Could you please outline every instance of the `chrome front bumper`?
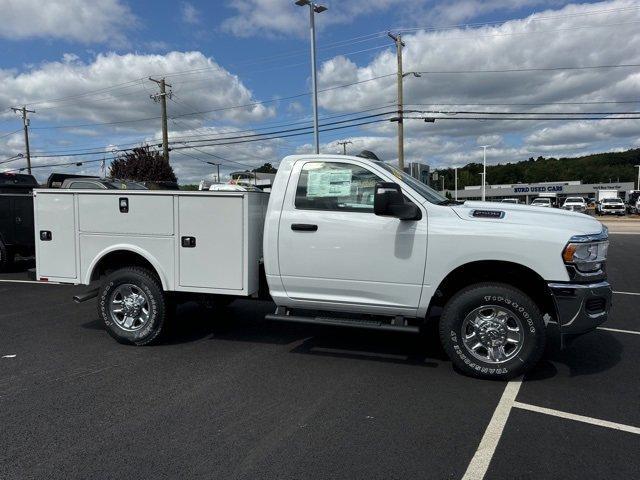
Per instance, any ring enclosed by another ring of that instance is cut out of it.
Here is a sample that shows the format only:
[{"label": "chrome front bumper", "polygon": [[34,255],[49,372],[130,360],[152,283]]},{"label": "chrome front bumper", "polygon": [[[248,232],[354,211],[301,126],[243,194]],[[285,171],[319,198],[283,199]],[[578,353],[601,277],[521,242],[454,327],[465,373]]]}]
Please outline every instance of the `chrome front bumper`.
[{"label": "chrome front bumper", "polygon": [[548,286],[553,298],[556,309],[556,317],[561,335],[577,335],[593,330],[607,320],[612,298],[612,290],[609,282],[603,281],[590,284],[568,283],[549,283]]}]

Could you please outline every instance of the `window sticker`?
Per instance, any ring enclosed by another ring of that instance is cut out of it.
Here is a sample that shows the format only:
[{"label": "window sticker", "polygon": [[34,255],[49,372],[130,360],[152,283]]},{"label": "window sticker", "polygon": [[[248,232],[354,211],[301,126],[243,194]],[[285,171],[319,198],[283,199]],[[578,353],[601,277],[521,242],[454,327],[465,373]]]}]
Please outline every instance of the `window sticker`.
[{"label": "window sticker", "polygon": [[337,170],[314,171],[310,171],[308,175],[307,190],[307,198],[330,197],[342,197],[351,195],[352,171],[349,169],[335,169]]}]

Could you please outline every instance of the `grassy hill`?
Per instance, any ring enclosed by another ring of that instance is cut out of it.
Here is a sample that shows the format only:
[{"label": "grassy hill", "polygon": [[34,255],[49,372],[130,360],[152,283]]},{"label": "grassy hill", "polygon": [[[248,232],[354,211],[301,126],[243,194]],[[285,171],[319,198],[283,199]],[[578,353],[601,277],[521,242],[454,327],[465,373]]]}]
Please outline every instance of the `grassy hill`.
[{"label": "grassy hill", "polygon": [[[487,166],[487,183],[494,184],[532,183],[547,181],[574,180],[581,180],[585,183],[626,182],[635,182],[637,178],[637,170],[633,167],[640,164],[640,149],[633,149],[623,152],[612,152],[595,154],[572,158],[550,158],[540,157],[519,162]],[[469,185],[479,185],[481,181],[482,163],[471,163],[458,169],[458,188],[461,189]],[[454,189],[454,169],[437,169],[438,174],[445,176],[445,189]],[[434,187],[441,189],[441,179],[434,183]]]}]

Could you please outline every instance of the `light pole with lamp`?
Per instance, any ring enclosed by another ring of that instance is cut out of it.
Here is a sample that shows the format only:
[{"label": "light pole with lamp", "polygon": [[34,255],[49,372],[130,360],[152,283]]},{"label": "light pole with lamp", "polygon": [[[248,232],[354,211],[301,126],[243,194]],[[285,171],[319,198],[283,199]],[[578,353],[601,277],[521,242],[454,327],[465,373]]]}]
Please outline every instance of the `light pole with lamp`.
[{"label": "light pole with lamp", "polygon": [[299,6],[309,6],[310,16],[311,57],[312,88],[314,127],[314,137],[315,153],[319,155],[319,138],[318,115],[318,94],[317,83],[316,60],[316,49],[315,26],[315,13],[321,13],[327,10],[327,7],[315,3],[309,0],[298,0],[294,3]]}]

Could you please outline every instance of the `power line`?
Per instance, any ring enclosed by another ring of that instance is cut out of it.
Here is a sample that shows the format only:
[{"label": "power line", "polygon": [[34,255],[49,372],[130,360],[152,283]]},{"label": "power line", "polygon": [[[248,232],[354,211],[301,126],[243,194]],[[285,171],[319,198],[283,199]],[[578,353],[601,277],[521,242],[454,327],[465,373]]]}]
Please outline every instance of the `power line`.
[{"label": "power line", "polygon": [[[303,97],[311,94],[311,92],[304,92],[298,94],[261,101],[250,102],[246,104],[221,107],[215,109],[198,111],[176,115],[174,115],[174,118],[178,117],[197,116],[224,111],[255,106]],[[41,127],[36,128],[42,130],[49,129],[65,129],[86,127],[115,125],[148,121],[160,119],[162,116],[154,116],[145,118],[107,122],[78,124],[72,125],[62,125]],[[320,89],[319,92],[331,91],[377,80],[383,78],[397,75],[393,73],[378,76],[350,83]]]},{"label": "power line", "polygon": [[581,70],[602,69],[629,68],[640,67],[640,64],[619,64],[615,65],[610,65],[578,66],[539,67],[525,68],[499,69],[471,70],[450,70],[440,71],[432,70],[415,72],[425,75],[432,74],[472,74],[495,73],[516,73],[525,72],[548,71],[562,71]]},{"label": "power line", "polygon": [[615,120],[631,120],[640,119],[640,116],[614,117],[551,117],[553,116],[545,117],[483,117],[479,116],[475,117],[466,116],[432,117],[407,117],[403,117],[409,119],[427,120],[431,121],[450,120],[475,120],[498,121],[568,121],[575,121],[579,120],[592,121],[600,120],[604,121]]},{"label": "power line", "polygon": [[[587,116],[598,115],[602,116],[607,115],[640,115],[640,111],[614,112],[544,112],[546,111],[532,112],[504,111],[478,111],[469,110],[465,111],[463,110],[459,111],[443,110],[425,110],[418,112],[425,114],[433,114],[456,115],[462,114],[485,115],[521,115],[525,116],[530,115],[550,115],[548,116],[575,115],[579,116],[582,115]],[[416,110],[412,110],[413,113],[418,113]]]},{"label": "power line", "polygon": [[6,133],[2,135],[0,135],[0,138],[4,138],[9,136],[20,132],[21,130],[22,132],[22,128],[20,128],[15,131]]}]

